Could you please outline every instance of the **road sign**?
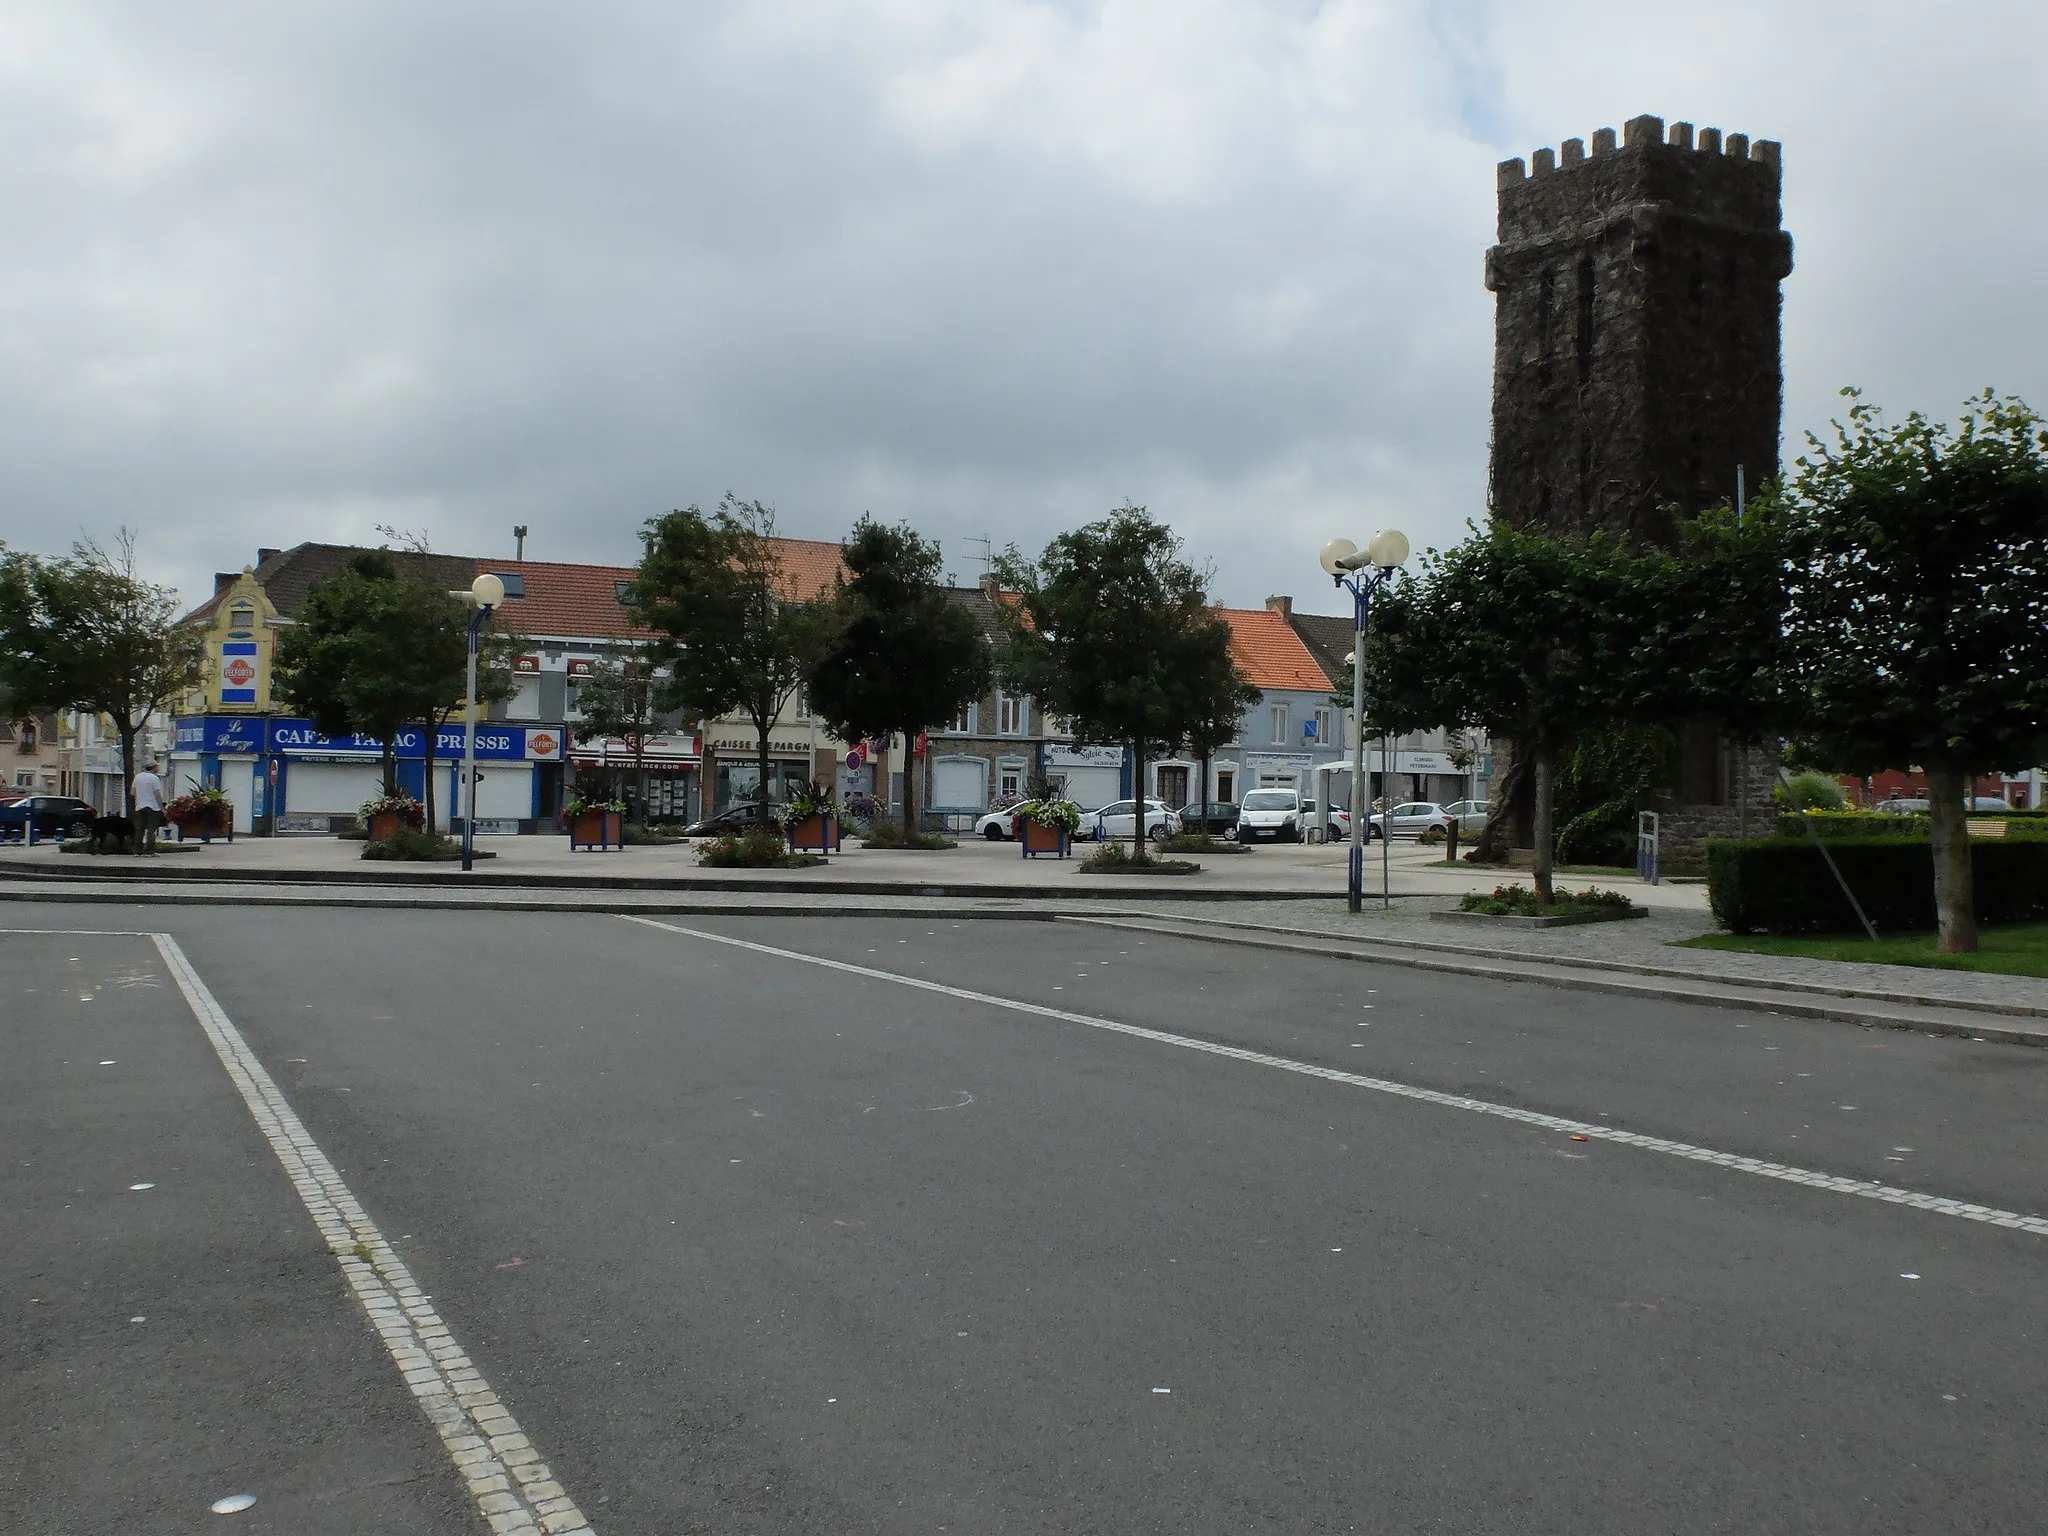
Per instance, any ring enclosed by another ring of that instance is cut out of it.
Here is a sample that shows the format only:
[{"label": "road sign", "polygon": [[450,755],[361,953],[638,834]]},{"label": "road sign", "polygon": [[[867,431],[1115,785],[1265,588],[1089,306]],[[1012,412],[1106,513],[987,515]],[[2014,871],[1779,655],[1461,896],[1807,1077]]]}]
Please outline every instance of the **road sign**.
[{"label": "road sign", "polygon": [[866,749],[860,744],[856,744],[849,748],[846,757],[846,765],[849,770],[857,770],[864,766],[867,759]]}]

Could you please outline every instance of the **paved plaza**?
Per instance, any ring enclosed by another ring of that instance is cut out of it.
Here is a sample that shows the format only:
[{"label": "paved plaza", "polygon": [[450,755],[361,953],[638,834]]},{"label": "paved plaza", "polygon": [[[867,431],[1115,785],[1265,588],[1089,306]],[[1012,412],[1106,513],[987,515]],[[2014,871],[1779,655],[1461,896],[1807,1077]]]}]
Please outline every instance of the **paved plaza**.
[{"label": "paved plaza", "polygon": [[2026,1530],[2047,1493],[2031,1319],[2048,1225],[2048,1055],[2032,1049],[1077,923],[915,913],[676,915],[4,901],[0,953],[8,978],[0,1219],[17,1240],[0,1260],[13,1323],[0,1340],[0,1527],[30,1531],[1613,1531]]}]

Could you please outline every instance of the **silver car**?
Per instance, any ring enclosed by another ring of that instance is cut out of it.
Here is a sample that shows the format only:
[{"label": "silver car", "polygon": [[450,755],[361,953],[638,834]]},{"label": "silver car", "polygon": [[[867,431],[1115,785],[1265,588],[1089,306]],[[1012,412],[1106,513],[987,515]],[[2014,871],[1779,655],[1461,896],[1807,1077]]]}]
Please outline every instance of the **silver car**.
[{"label": "silver car", "polygon": [[1489,801],[1482,799],[1470,799],[1451,803],[1443,807],[1444,815],[1457,821],[1462,836],[1483,831],[1488,815]]}]

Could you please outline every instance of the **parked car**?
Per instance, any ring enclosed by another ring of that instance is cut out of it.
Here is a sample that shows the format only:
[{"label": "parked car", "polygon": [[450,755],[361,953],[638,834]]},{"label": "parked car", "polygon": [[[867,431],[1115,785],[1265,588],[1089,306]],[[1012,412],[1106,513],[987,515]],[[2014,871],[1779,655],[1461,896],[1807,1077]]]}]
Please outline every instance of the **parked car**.
[{"label": "parked car", "polygon": [[89,803],[72,797],[44,795],[24,795],[0,803],[0,839],[24,840],[28,829],[32,824],[36,838],[88,836],[97,813]]},{"label": "parked car", "polygon": [[2009,802],[2003,798],[1986,796],[1971,797],[1968,803],[1968,809],[1974,813],[2009,813],[2013,808]]},{"label": "parked car", "polygon": [[[1094,814],[1093,835],[1097,841],[1132,837],[1135,829],[1136,805],[1135,800],[1121,800],[1103,807]],[[1146,837],[1157,842],[1179,833],[1182,825],[1180,818],[1160,800],[1150,799],[1146,801]]]},{"label": "parked car", "polygon": [[1305,825],[1301,798],[1295,790],[1274,788],[1248,791],[1242,799],[1237,831],[1238,841],[1245,842],[1268,840],[1298,842],[1303,841]]},{"label": "parked car", "polygon": [[1178,811],[1184,831],[1194,834],[1205,834],[1213,836],[1234,837],[1240,816],[1238,805],[1234,802],[1210,801],[1205,808],[1201,801],[1192,801]]},{"label": "parked car", "polygon": [[[1351,832],[1351,819],[1348,807],[1333,804],[1329,812],[1329,827],[1326,835],[1329,843],[1349,842]],[[1322,824],[1317,800],[1303,800],[1301,807],[1301,824],[1304,829],[1319,828]],[[1368,841],[1370,841],[1370,828],[1368,828]]]},{"label": "parked car", "polygon": [[692,822],[683,828],[683,835],[689,837],[704,837],[743,832],[763,826],[779,826],[771,808],[756,802],[746,802],[707,818]]},{"label": "parked car", "polygon": [[1439,837],[1446,835],[1451,819],[1442,806],[1429,802],[1410,802],[1394,806],[1390,813],[1381,813],[1372,818],[1373,825],[1385,832],[1390,826],[1393,838],[1422,838],[1433,834]]},{"label": "parked car", "polygon": [[1489,801],[1481,799],[1460,800],[1443,807],[1445,814],[1458,822],[1461,837],[1483,831],[1488,815]]},{"label": "parked car", "polygon": [[1924,798],[1902,797],[1877,802],[1872,808],[1875,813],[1895,815],[1922,814],[1927,813],[1931,808],[1931,802]]}]

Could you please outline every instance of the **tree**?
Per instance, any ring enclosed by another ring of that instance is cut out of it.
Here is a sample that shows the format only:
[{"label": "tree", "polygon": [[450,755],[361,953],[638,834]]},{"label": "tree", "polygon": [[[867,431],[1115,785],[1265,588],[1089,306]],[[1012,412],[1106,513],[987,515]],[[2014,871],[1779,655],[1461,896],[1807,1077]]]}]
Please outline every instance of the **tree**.
[{"label": "tree", "polygon": [[1026,562],[1012,550],[998,563],[999,575],[1021,595],[1017,608],[1005,613],[1009,640],[1002,663],[1006,683],[1037,698],[1042,709],[1071,721],[1077,741],[1128,744],[1135,767],[1134,857],[1144,858],[1146,763],[1151,752],[1168,750],[1188,735],[1194,700],[1177,674],[1182,664],[1199,655],[1203,630],[1218,632],[1227,651],[1228,624],[1206,606],[1205,575],[1179,559],[1180,539],[1141,507],[1126,505],[1099,521],[1052,538],[1038,562]]},{"label": "tree", "polygon": [[[1516,754],[1531,764],[1535,809],[1533,882],[1540,903],[1553,896],[1553,770],[1561,749],[1595,728],[1629,720],[1637,713],[1637,680],[1644,665],[1640,607],[1643,560],[1600,534],[1583,539],[1519,531],[1498,523],[1447,552],[1428,551],[1421,576],[1398,583],[1378,597],[1366,652],[1368,708],[1374,720],[1392,732],[1473,725],[1513,741]],[[1509,808],[1498,796],[1487,829],[1492,833]]]},{"label": "tree", "polygon": [[605,660],[596,663],[577,691],[576,705],[581,718],[575,729],[576,738],[585,744],[608,737],[621,737],[631,746],[638,784],[640,825],[646,826],[647,782],[645,763],[646,738],[654,728],[658,712],[655,706],[656,682],[651,668],[643,659]]},{"label": "tree", "polygon": [[143,580],[137,573],[133,534],[123,529],[112,553],[92,540],[81,540],[67,559],[45,559],[18,552],[0,552],[0,680],[18,710],[79,709],[106,716],[113,723],[122,751],[125,808],[132,815],[136,740],[151,716],[196,686],[205,644],[199,629],[181,622],[176,593]]},{"label": "tree", "polygon": [[404,725],[419,721],[432,733],[451,697],[462,698],[467,660],[467,611],[459,601],[420,582],[402,580],[388,551],[372,550],[356,553],[341,570],[313,585],[279,647],[273,674],[275,692],[326,735],[362,734],[380,741],[385,794],[397,794],[395,738]]},{"label": "tree", "polygon": [[1187,653],[1174,670],[1181,695],[1178,707],[1186,750],[1200,762],[1202,825],[1206,834],[1210,802],[1211,760],[1215,750],[1238,738],[1244,711],[1261,697],[1261,690],[1245,681],[1230,652],[1230,633],[1227,623],[1194,627],[1185,638]]},{"label": "tree", "polygon": [[[829,644],[810,669],[807,687],[812,710],[843,740],[857,741],[901,731],[908,746],[928,727],[948,721],[987,690],[991,675],[990,648],[973,613],[950,599],[940,584],[941,549],[903,524],[890,528],[864,515],[845,542],[843,556],[848,576],[836,582]],[[914,745],[906,755],[903,827],[906,839],[917,836]]]},{"label": "tree", "polygon": [[773,512],[758,502],[743,502],[728,492],[712,515],[692,506],[649,521],[643,529],[643,559],[631,587],[628,606],[637,623],[658,633],[648,659],[666,665],[669,673],[656,695],[657,706],[705,721],[733,713],[743,713],[756,730],[760,799],[769,802],[770,734],[777,719],[827,646],[831,617],[826,606],[794,591],[776,550]]},{"label": "tree", "polygon": [[1927,771],[1940,953],[1968,953],[1978,947],[1964,801],[1977,772],[2039,762],[2048,747],[2048,429],[2023,401],[1986,391],[1970,400],[1953,428],[1915,413],[1893,426],[1852,390],[1847,423],[1837,422],[1832,443],[1813,437],[1785,499],[1788,576],[1786,614],[1787,684],[1796,714],[1793,736],[1801,758],[1834,771],[1862,774],[1917,763]]}]

